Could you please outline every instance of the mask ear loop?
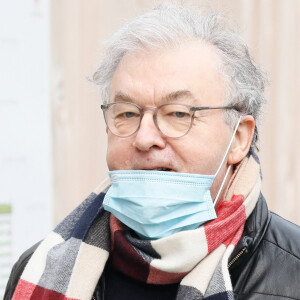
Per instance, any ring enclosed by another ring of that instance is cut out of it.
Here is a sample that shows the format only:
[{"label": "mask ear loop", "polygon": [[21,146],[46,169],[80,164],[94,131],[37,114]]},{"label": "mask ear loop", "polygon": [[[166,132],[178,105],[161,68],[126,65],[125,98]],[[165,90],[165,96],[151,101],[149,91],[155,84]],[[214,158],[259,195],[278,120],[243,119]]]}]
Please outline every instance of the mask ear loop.
[{"label": "mask ear loop", "polygon": [[[241,115],[238,121],[232,136],[229,144],[226,151],[221,163],[216,173],[215,172],[215,177],[217,176],[227,156],[231,146],[237,130],[241,121],[242,116]],[[225,183],[228,175],[231,168],[231,164],[227,169],[226,173],[220,187],[216,197],[213,203],[214,207],[215,206],[222,190]]]},{"label": "mask ear loop", "polygon": [[109,176],[106,176],[96,188],[94,192],[97,193],[103,192],[107,192],[108,188],[111,186],[111,182]]}]

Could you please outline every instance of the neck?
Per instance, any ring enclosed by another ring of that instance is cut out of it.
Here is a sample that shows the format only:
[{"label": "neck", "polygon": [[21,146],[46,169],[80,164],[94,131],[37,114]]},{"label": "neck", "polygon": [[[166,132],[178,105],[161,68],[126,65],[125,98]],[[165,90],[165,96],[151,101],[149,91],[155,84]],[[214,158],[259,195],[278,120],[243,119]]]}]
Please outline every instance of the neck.
[{"label": "neck", "polygon": [[[228,188],[234,172],[233,167],[232,165],[231,168],[230,168],[224,183],[223,184],[224,177],[226,176],[226,173],[229,167],[230,166],[226,166],[226,170],[225,168],[222,168],[216,178],[213,184],[211,189],[211,193],[212,199],[215,199],[216,201],[214,204],[216,208],[224,199],[225,193],[226,192]],[[222,186],[222,182],[224,187],[220,187]],[[217,197],[218,195],[218,199]]]}]

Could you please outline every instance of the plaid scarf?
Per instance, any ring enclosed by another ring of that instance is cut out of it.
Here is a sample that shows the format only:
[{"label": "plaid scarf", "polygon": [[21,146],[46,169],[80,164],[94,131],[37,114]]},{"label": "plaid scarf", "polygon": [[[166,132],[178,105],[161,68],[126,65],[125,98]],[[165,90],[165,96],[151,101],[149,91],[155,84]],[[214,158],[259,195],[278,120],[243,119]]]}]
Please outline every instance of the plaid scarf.
[{"label": "plaid scarf", "polygon": [[13,300],[25,300],[58,299],[62,300],[91,299],[96,286],[105,266],[109,255],[111,255],[113,266],[128,276],[150,284],[166,284],[180,282],[177,299],[193,300],[200,299],[234,299],[233,291],[228,268],[228,260],[234,248],[242,235],[246,220],[253,210],[257,202],[261,187],[260,167],[256,156],[252,155],[244,159],[235,171],[223,200],[216,209],[217,219],[208,222],[194,230],[183,231],[161,239],[148,241],[139,239],[124,225],[103,209],[102,203],[104,194],[96,190],[84,201],[51,232],[35,251],[23,272],[14,293]]}]

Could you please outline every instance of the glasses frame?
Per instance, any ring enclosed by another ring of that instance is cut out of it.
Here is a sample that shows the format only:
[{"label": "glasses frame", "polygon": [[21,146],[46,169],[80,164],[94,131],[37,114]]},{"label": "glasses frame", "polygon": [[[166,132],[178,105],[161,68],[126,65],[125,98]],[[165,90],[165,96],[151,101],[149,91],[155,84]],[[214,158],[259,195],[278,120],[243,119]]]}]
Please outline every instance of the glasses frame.
[{"label": "glasses frame", "polygon": [[[157,107],[147,107],[143,108],[136,104],[131,102],[114,102],[112,103],[106,104],[102,104],[101,107],[107,127],[112,134],[121,138],[126,138],[131,136],[135,134],[140,128],[141,122],[143,118],[145,110],[146,111],[152,111],[153,113],[153,117],[154,123],[156,127],[163,136],[170,138],[180,138],[186,135],[190,130],[192,126],[194,120],[195,112],[198,111],[208,110],[225,109],[233,109],[239,112],[237,105],[219,106],[210,107],[206,106],[191,106],[186,104],[178,103],[169,103],[163,104]],[[159,127],[157,121],[157,111],[162,107],[166,106],[168,105],[180,105],[184,106],[189,109],[190,112],[192,112],[190,125],[188,129],[185,133],[180,136],[176,137],[169,136],[163,133]],[[107,113],[109,108],[118,104],[129,104],[135,106],[140,112],[140,119],[139,124],[136,130],[132,133],[128,135],[124,136],[119,135],[113,132],[112,131],[108,125],[107,118]]]}]

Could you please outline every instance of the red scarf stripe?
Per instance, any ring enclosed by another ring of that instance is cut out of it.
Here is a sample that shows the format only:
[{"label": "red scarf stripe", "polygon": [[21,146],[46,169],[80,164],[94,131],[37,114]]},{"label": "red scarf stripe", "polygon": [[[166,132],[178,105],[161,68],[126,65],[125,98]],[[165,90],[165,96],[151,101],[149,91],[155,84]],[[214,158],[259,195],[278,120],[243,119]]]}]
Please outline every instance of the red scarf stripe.
[{"label": "red scarf stripe", "polygon": [[171,273],[163,271],[160,270],[150,265],[149,275],[147,279],[147,283],[154,284],[158,284],[156,283],[163,284],[167,284],[178,283],[190,272],[175,273]]},{"label": "red scarf stripe", "polygon": [[27,300],[25,299],[30,299],[33,292],[36,287],[36,285],[27,281],[20,279],[18,282],[18,284],[14,293],[12,300],[17,300],[22,299]]},{"label": "red scarf stripe", "polygon": [[114,248],[110,255],[111,255],[112,266],[117,269],[124,274],[142,282],[146,282],[149,274],[149,270],[150,266],[148,262],[146,262],[140,254],[136,252],[135,248],[129,243],[124,235],[124,231],[117,230],[119,231],[114,232],[114,238],[113,236],[114,244]]},{"label": "red scarf stripe", "polygon": [[182,279],[188,272],[174,273],[166,272],[158,269],[152,266],[141,257],[139,253],[137,253],[135,249],[127,240],[124,235],[124,229],[126,226],[121,223],[112,213],[110,217],[111,237],[112,250],[111,255],[112,263],[113,267],[117,269],[126,275],[143,282],[146,282],[152,284],[164,284],[177,283],[181,281]]},{"label": "red scarf stripe", "polygon": [[110,225],[111,233],[110,231],[111,239],[111,243],[110,250],[113,251],[114,249],[114,233],[118,231],[123,231],[125,225],[124,225],[112,214],[110,214]]},{"label": "red scarf stripe", "polygon": [[230,237],[225,241],[223,243],[227,248],[230,245],[236,246],[242,235],[244,229],[244,225],[246,224],[242,224],[239,228],[236,233],[233,237]]},{"label": "red scarf stripe", "polygon": [[244,195],[234,195],[230,201],[222,201],[216,210],[217,215],[217,219],[211,221],[204,225],[205,232],[208,246],[208,253],[212,252],[212,251],[222,243],[226,243],[224,244],[227,245],[233,241],[236,242],[236,232],[240,232],[240,227],[245,223],[246,219],[246,214],[245,207],[243,203],[244,199]]},{"label": "red scarf stripe", "polygon": [[56,291],[47,289],[29,282],[22,279],[20,279],[18,283],[17,287],[14,293],[12,300],[38,300],[45,299],[66,300],[78,300],[80,299],[71,298],[67,297],[64,295]]}]

